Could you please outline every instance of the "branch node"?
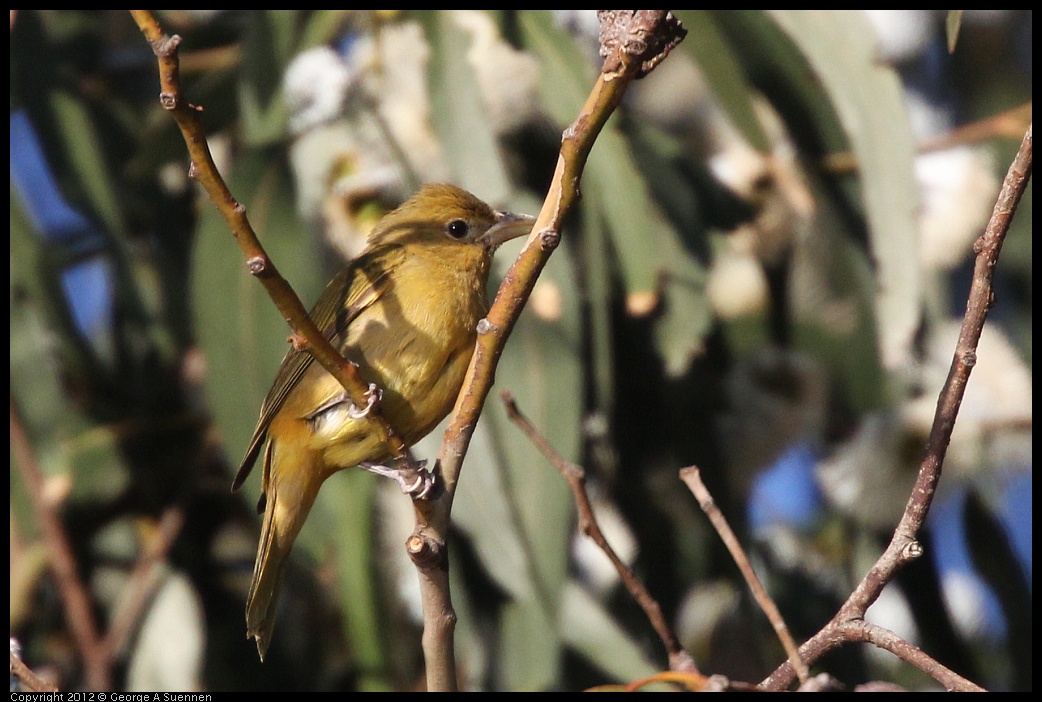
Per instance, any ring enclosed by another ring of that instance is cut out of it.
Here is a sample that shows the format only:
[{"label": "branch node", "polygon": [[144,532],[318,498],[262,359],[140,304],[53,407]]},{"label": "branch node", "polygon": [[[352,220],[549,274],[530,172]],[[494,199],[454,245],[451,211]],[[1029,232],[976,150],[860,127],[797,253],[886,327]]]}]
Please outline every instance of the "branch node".
[{"label": "branch node", "polygon": [[922,545],[919,541],[913,540],[903,547],[900,553],[900,557],[902,561],[907,562],[918,559],[920,557],[924,554],[924,549]]},{"label": "branch node", "polygon": [[540,244],[543,250],[550,251],[556,249],[561,240],[561,236],[559,230],[552,228],[547,228],[540,232],[539,237]]},{"label": "branch node", "polygon": [[562,134],[562,143],[570,141],[575,141],[578,137],[578,135],[586,131],[586,126],[589,120],[588,115],[584,114],[580,115],[575,122],[566,127]]},{"label": "branch node", "polygon": [[158,57],[163,58],[168,57],[174,54],[182,41],[182,37],[176,34],[174,35],[165,35],[158,40],[152,43],[154,53]]},{"label": "branch node", "polygon": [[446,564],[444,544],[418,532],[414,532],[406,540],[405,547],[408,554],[416,566],[421,568],[442,567]]},{"label": "branch node", "polygon": [[262,256],[255,256],[247,259],[247,267],[251,274],[258,277],[264,274],[268,269],[267,260]]},{"label": "branch node", "polygon": [[177,108],[177,96],[175,93],[167,92],[162,92],[159,97],[160,105],[166,110],[171,111]]},{"label": "branch node", "polygon": [[476,327],[477,334],[483,335],[488,333],[501,334],[503,329],[486,318],[482,318],[478,323]]},{"label": "branch node", "polygon": [[598,10],[598,17],[600,21],[599,40],[601,45],[600,54],[605,57],[601,72],[608,78],[623,72],[628,64],[640,62],[635,77],[639,79],[646,75],[666,57],[670,51],[682,41],[688,32],[668,10]]}]

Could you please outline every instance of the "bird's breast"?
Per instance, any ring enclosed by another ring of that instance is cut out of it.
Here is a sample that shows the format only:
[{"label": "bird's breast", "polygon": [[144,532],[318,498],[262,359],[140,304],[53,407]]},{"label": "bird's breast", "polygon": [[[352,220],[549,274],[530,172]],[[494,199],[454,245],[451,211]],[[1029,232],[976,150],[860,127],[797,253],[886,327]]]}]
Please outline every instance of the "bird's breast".
[{"label": "bird's breast", "polygon": [[[488,310],[483,280],[472,282],[456,276],[442,276],[440,280],[410,278],[406,270],[391,287],[352,321],[341,344],[347,358],[358,364],[362,378],[377,385],[382,391],[381,409],[391,424],[407,444],[412,444],[427,434],[451,411],[465,376],[474,347],[477,323]],[[375,454],[383,449],[374,441],[368,421],[351,417],[352,406],[348,403],[327,404],[344,390],[317,363],[308,370],[322,377],[298,406],[297,412],[309,406],[313,411],[306,414],[313,437],[312,446],[326,453],[329,462],[338,467],[348,467],[364,460],[380,460]],[[322,411],[314,413],[315,407],[323,407]]]}]

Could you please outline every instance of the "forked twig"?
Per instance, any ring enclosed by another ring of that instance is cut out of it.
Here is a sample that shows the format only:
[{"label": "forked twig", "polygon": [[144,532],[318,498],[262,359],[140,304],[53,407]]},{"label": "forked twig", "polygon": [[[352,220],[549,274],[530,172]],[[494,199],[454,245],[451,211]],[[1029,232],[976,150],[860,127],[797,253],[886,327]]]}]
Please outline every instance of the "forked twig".
[{"label": "forked twig", "polygon": [[693,494],[726,546],[757,602],[768,619],[786,652],[802,684],[810,678],[808,667],[801,658],[796,644],[777,606],[756,574],[748,558],[737,537],[731,529],[725,517],[716,505],[712,495],[701,480],[699,468],[692,466],[680,470],[680,476]]}]

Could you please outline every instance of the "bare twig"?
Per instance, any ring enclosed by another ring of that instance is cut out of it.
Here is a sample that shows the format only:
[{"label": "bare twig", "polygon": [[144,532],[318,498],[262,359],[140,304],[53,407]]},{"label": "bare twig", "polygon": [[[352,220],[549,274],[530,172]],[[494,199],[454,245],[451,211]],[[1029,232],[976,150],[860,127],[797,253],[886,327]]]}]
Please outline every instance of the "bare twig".
[{"label": "bare twig", "polygon": [[957,691],[975,691],[980,692],[985,690],[955,673],[897,634],[885,628],[860,619],[853,619],[843,623],[834,630],[848,641],[858,641],[867,642],[892,653],[902,660],[910,663],[927,674],[950,690]]},{"label": "bare twig", "polygon": [[10,399],[10,432],[11,450],[34,509],[35,517],[47,546],[50,563],[69,623],[70,629],[84,665],[87,689],[105,692],[111,688],[109,662],[100,644],[100,637],[87,589],[81,580],[71,546],[55,504],[46,497],[44,479],[21,421],[12,395]]},{"label": "bare twig", "polygon": [[53,685],[39,676],[26,665],[16,654],[13,649],[10,654],[10,668],[11,674],[18,678],[28,689],[34,692],[44,692],[51,693],[58,692],[58,688]]},{"label": "bare twig", "polygon": [[806,682],[810,676],[807,666],[801,658],[796,644],[778,608],[755,572],[737,537],[731,529],[725,517],[716,505],[712,495],[701,480],[699,468],[691,466],[680,470],[680,476],[696,498],[701,508],[705,513],[727,547],[754,597],[769,620],[796,671],[801,683]]},{"label": "bare twig", "polygon": [[[923,549],[916,538],[925,520],[939,480],[944,459],[972,367],[976,361],[976,349],[988,313],[994,301],[992,281],[995,266],[1013,215],[1030,179],[1032,167],[1032,128],[1029,124],[1016,156],[1005,177],[990,220],[984,232],[974,245],[976,256],[972,284],[960,333],[948,377],[940,393],[934,418],[917,478],[905,510],[889,545],[829,624],[803,645],[799,653],[811,663],[849,639],[849,633],[862,625],[865,613],[898,568],[922,554]],[[982,688],[938,664],[923,668],[923,659],[916,654],[913,658],[908,644],[887,646],[896,655],[920,667],[951,690],[978,690]],[[792,683],[793,669],[787,662],[773,672],[761,685],[770,689],[785,689]],[[860,640],[868,640],[877,645],[886,637],[863,636]]]},{"label": "bare twig", "polygon": [[[249,270],[262,284],[292,330],[291,339],[295,345],[310,352],[319,363],[341,383],[356,406],[361,407],[368,405],[369,385],[361,376],[356,366],[339,353],[317,327],[300,300],[263,249],[246,215],[244,206],[236,201],[214,164],[200,119],[202,109],[186,102],[180,89],[178,47],[181,41],[179,36],[166,34],[152,13],[146,10],[130,10],[133,18],[151,46],[158,60],[161,87],[160,102],[171,114],[180,128],[191,158],[189,174],[201,184],[225,221],[243,252]],[[396,459],[409,460],[405,445],[380,411],[377,403],[366,416],[372,429]]]},{"label": "bare twig", "polygon": [[509,416],[561,474],[569,485],[578,509],[580,529],[598,545],[615,567],[626,588],[642,608],[665,647],[669,657],[670,670],[699,674],[693,658],[681,645],[678,638],[666,619],[660,606],[629,566],[624,563],[607,541],[597,522],[585,485],[585,471],[581,466],[568,462],[557,452],[519,409],[512,394],[503,390],[501,397]]},{"label": "bare twig", "polygon": [[181,531],[185,520],[183,510],[178,506],[166,508],[159,521],[157,531],[143,548],[126,585],[121,592],[115,607],[103,644],[105,650],[110,659],[118,656],[126,644],[154,588],[156,571],[165,559]]},{"label": "bare twig", "polygon": [[653,68],[687,34],[676,19],[665,10],[640,10],[636,11],[600,11],[602,46],[605,63],[587,100],[575,122],[565,130],[556,169],[543,207],[520,255],[508,271],[486,318],[480,322],[475,350],[443,440],[439,461],[445,489],[440,498],[427,503],[413,502],[417,515],[416,529],[409,542],[427,541],[423,553],[441,553],[441,558],[418,565],[424,621],[423,647],[427,664],[428,690],[450,691],[457,689],[454,650],[455,617],[449,592],[446,541],[456,483],[480,413],[493,381],[494,371],[505,344],[541,272],[559,242],[563,219],[577,200],[579,179],[595,140],[631,82]]}]

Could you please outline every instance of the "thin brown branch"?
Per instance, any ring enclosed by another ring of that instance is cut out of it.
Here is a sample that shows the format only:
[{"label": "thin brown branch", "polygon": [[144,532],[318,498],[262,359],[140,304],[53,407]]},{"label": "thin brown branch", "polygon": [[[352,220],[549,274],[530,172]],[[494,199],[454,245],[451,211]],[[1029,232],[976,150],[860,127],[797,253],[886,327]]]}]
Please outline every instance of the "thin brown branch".
[{"label": "thin brown branch", "polygon": [[109,661],[100,645],[100,637],[88,591],[81,579],[71,547],[55,503],[46,497],[45,482],[19,415],[12,395],[10,399],[10,438],[12,454],[31,501],[35,517],[47,546],[49,560],[74,640],[84,665],[86,686],[90,691],[105,691],[111,689]]},{"label": "thin brown branch", "polygon": [[[245,207],[234,198],[216,167],[209,149],[201,120],[202,109],[187,102],[181,92],[178,47],[182,40],[179,36],[166,34],[150,10],[130,10],[133,18],[151,46],[158,60],[161,88],[160,103],[173,116],[183,135],[191,160],[189,175],[200,183],[229,227],[245,258],[248,270],[260,281],[292,330],[291,338],[295,344],[311,353],[318,362],[341,383],[356,406],[361,407],[368,405],[369,385],[361,376],[357,367],[336,350],[314,323],[303,304],[265,252],[246,215]],[[408,454],[402,440],[389,424],[375,403],[366,416],[373,430],[395,458],[408,461]]]},{"label": "thin brown branch", "polygon": [[707,488],[701,480],[699,468],[691,466],[680,470],[680,476],[694,496],[725,544],[757,602],[767,617],[786,652],[802,684],[810,678],[809,670],[800,655],[796,644],[778,608],[755,572],[742,546]]},{"label": "thin brown branch", "polygon": [[851,620],[843,623],[835,629],[836,633],[843,635],[848,641],[861,641],[871,643],[878,647],[888,651],[926,673],[950,691],[975,692],[985,692],[985,689],[958,675],[897,634],[880,626],[861,620]]},{"label": "thin brown branch", "polygon": [[[928,513],[941,473],[942,466],[970,373],[976,361],[976,350],[987,315],[994,301],[992,282],[995,267],[1010,223],[1031,176],[1032,166],[1032,128],[1029,124],[1016,156],[1006,174],[988,225],[973,247],[976,255],[970,294],[949,374],[939,396],[933,422],[915,484],[902,517],[887,548],[856,588],[830,623],[802,646],[799,653],[810,663],[850,639],[843,634],[843,627],[859,622],[899,567],[922,554],[923,549],[917,538]],[[793,671],[791,664],[785,663],[760,684],[770,689],[785,689],[792,683]],[[944,679],[933,676],[951,689],[973,689],[976,685],[945,669]],[[917,665],[918,659],[908,661]]]},{"label": "thin brown branch", "polygon": [[[1015,139],[1021,137],[1032,118],[1032,102],[1027,103],[960,126],[920,142],[917,148],[919,154],[949,149],[968,144],[974,144],[997,138],[1004,139]],[[825,170],[834,174],[854,172],[858,167],[857,159],[850,151],[830,153],[822,158],[822,165]]]},{"label": "thin brown branch", "polygon": [[18,678],[31,692],[38,692],[53,693],[58,692],[58,688],[53,685],[39,676],[26,665],[16,654],[13,649],[10,654],[10,666],[11,674]]},{"label": "thin brown branch", "polygon": [[109,627],[102,645],[110,658],[115,658],[122,651],[135,627],[155,586],[157,570],[165,559],[181,531],[185,520],[184,512],[180,507],[174,506],[166,509],[160,518],[156,532],[145,545],[115,606]]},{"label": "thin brown branch", "polygon": [[996,138],[1015,139],[1021,136],[1032,121],[1032,105],[1030,102],[1019,106],[958,127],[938,135],[919,144],[918,151],[922,153],[947,149],[966,144],[977,143]]},{"label": "thin brown branch", "polygon": [[[445,433],[438,461],[445,489],[440,498],[424,503],[413,501],[418,516],[414,538],[431,542],[426,551],[448,554],[445,546],[456,483],[482,408],[493,381],[494,372],[506,342],[542,270],[560,240],[563,220],[579,197],[578,185],[589,153],[604,124],[620,102],[629,84],[653,68],[687,33],[668,11],[599,11],[603,34],[613,37],[613,46],[602,46],[605,63],[588,98],[575,122],[564,131],[557,165],[546,199],[522,251],[507,273],[486,318],[478,325],[478,338],[468,371]],[[451,603],[446,555],[436,564],[418,565],[424,621],[423,646],[426,659],[428,690],[457,690],[454,650],[455,615]]]},{"label": "thin brown branch", "polygon": [[509,417],[560,473],[568,484],[577,505],[580,529],[606,554],[618,573],[624,585],[644,611],[667,651],[671,670],[699,674],[693,658],[681,645],[678,638],[666,619],[659,604],[632,570],[617,554],[608,542],[597,522],[585,485],[585,471],[581,466],[568,462],[558,453],[520,410],[512,394],[503,390],[501,397]]}]

